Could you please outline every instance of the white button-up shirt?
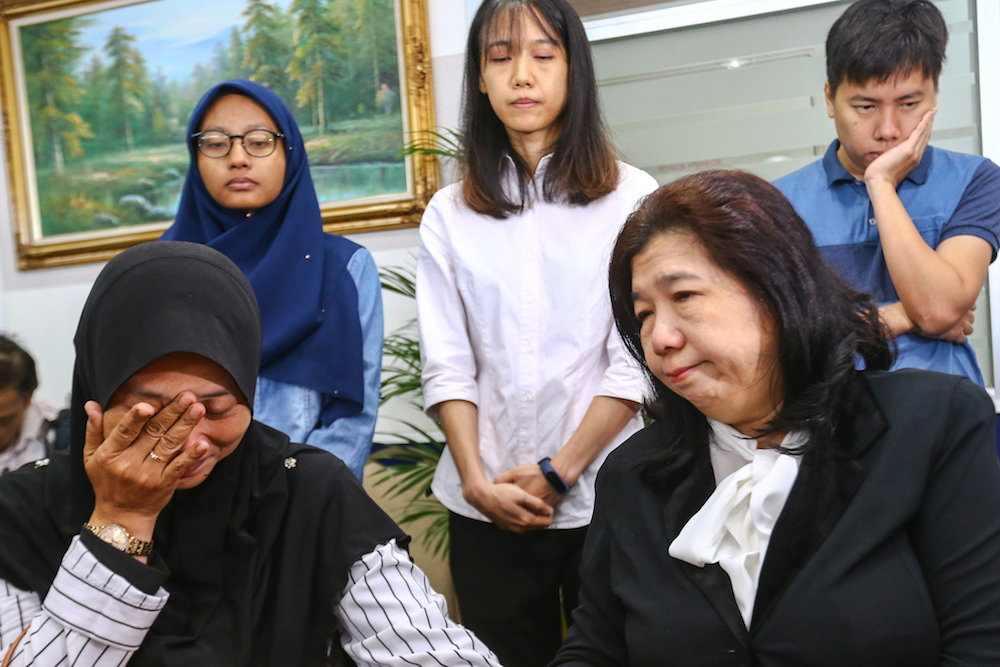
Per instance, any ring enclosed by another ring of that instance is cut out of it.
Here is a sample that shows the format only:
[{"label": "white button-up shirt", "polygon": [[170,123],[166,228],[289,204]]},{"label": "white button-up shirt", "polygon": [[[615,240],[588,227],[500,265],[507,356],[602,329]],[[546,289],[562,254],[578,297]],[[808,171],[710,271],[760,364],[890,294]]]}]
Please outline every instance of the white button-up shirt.
[{"label": "white button-up shirt", "polygon": [[[431,200],[420,224],[421,247],[417,265],[417,292],[424,400],[428,414],[435,417],[435,406],[447,400],[465,400],[477,405],[479,448],[487,480],[514,467],[557,455],[577,428],[595,396],[607,396],[641,403],[644,389],[640,373],[622,347],[612,319],[607,283],[607,269],[613,244],[625,220],[640,199],[658,187],[654,179],[643,171],[620,163],[621,183],[613,193],[582,208],[544,201],[537,196],[523,212],[503,220],[476,213],[463,204],[459,183],[440,190]],[[557,507],[551,528],[574,528],[589,525],[593,508],[595,475],[609,452],[643,425],[637,414],[583,473],[566,499]],[[460,476],[447,448],[438,466],[431,489],[447,508],[465,517],[488,520],[463,499]],[[538,166],[531,187],[540,189],[548,156]]]}]

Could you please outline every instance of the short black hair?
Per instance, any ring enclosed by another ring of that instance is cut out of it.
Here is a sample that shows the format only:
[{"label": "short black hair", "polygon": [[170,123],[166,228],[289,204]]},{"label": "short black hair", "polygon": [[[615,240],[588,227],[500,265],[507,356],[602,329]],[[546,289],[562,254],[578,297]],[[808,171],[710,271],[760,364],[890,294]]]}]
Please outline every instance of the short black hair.
[{"label": "short black hair", "polygon": [[795,452],[801,453],[835,437],[837,425],[846,423],[843,410],[850,411],[860,378],[855,365],[860,357],[868,370],[888,369],[894,357],[882,326],[874,296],[851,289],[823,259],[809,230],[787,199],[772,185],[754,175],[739,171],[710,171],[689,175],[662,187],[647,197],[626,221],[613,250],[608,274],[613,315],[627,351],[640,363],[652,392],[646,403],[647,413],[663,425],[665,435],[656,455],[645,463],[644,479],[653,482],[663,481],[690,460],[700,445],[708,445],[708,426],[706,418],[693,404],[672,391],[654,375],[645,360],[632,292],[633,261],[657,236],[677,232],[693,236],[714,264],[741,283],[760,312],[775,325],[778,337],[778,362],[784,395],[781,408],[762,433],[801,430],[809,432],[809,442]]},{"label": "short black hair", "polygon": [[930,0],[860,0],[853,4],[836,20],[827,37],[826,46],[827,79],[832,96],[843,81],[859,85],[874,81],[883,83],[898,76],[906,77],[915,71],[922,71],[925,77],[933,79],[936,89],[945,58],[948,33],[945,21],[939,9]]},{"label": "short black hair", "polygon": [[15,388],[21,397],[26,399],[31,397],[38,385],[35,362],[30,354],[8,336],[0,334],[0,390]]}]

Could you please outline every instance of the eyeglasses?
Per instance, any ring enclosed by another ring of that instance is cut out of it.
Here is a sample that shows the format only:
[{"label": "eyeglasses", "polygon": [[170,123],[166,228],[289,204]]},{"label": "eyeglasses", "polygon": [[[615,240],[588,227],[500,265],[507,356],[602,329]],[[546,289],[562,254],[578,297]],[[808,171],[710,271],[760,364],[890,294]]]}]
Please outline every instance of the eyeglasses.
[{"label": "eyeglasses", "polygon": [[264,129],[256,129],[241,135],[229,135],[220,131],[205,131],[193,134],[190,138],[195,142],[200,154],[210,158],[223,158],[229,154],[233,145],[233,140],[240,139],[245,152],[252,157],[262,158],[270,155],[275,151],[277,138],[285,138],[283,134]]}]

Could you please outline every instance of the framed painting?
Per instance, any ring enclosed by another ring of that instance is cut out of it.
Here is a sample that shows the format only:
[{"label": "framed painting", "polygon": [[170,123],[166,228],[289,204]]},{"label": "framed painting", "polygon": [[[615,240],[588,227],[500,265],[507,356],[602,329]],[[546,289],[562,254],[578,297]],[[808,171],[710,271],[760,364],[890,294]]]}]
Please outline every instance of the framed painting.
[{"label": "framed painting", "polygon": [[437,159],[428,155],[401,155],[406,142],[435,127],[426,0],[111,0],[0,0],[0,82],[14,230],[21,270],[105,260],[128,246],[157,238],[174,218],[188,163],[187,122],[197,101],[215,82],[246,77],[267,85],[285,100],[302,130],[327,232],[348,233],[414,226],[439,182]]}]

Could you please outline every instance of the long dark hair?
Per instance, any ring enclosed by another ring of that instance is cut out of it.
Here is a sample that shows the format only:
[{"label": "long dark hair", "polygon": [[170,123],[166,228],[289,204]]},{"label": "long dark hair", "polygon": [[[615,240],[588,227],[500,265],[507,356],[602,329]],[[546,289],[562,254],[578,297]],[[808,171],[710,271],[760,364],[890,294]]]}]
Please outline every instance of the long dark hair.
[{"label": "long dark hair", "polygon": [[800,453],[835,436],[838,424],[854,404],[857,358],[863,359],[866,369],[888,369],[892,356],[873,296],[850,289],[823,260],[808,228],[778,189],[753,174],[738,171],[710,171],[690,175],[658,189],[627,219],[611,257],[609,280],[614,317],[626,348],[641,364],[653,393],[646,406],[651,416],[664,423],[667,434],[665,445],[648,463],[643,476],[654,481],[670,475],[689,460],[698,447],[708,443],[707,419],[689,402],[673,392],[654,376],[645,362],[632,296],[632,268],[634,259],[660,234],[682,232],[696,239],[711,260],[745,287],[758,310],[774,324],[778,340],[778,361],[784,393],[781,408],[762,433],[804,430],[809,432],[809,443],[795,451]]},{"label": "long dark hair", "polygon": [[[492,109],[488,98],[479,88],[485,45],[498,30],[509,30],[510,41],[515,44],[518,19],[525,11],[565,53],[568,63],[568,78],[566,104],[560,119],[562,130],[545,173],[542,195],[547,202],[565,197],[571,205],[585,205],[612,192],[618,185],[619,174],[614,151],[602,122],[590,45],[579,16],[566,0],[486,0],[480,7],[471,25],[466,52],[462,129],[465,143],[462,164],[462,195],[467,205],[477,212],[502,219],[521,211],[526,201],[530,173],[527,165],[512,148],[505,127]],[[519,189],[518,200],[513,202],[502,186],[506,155],[514,161]]]}]

